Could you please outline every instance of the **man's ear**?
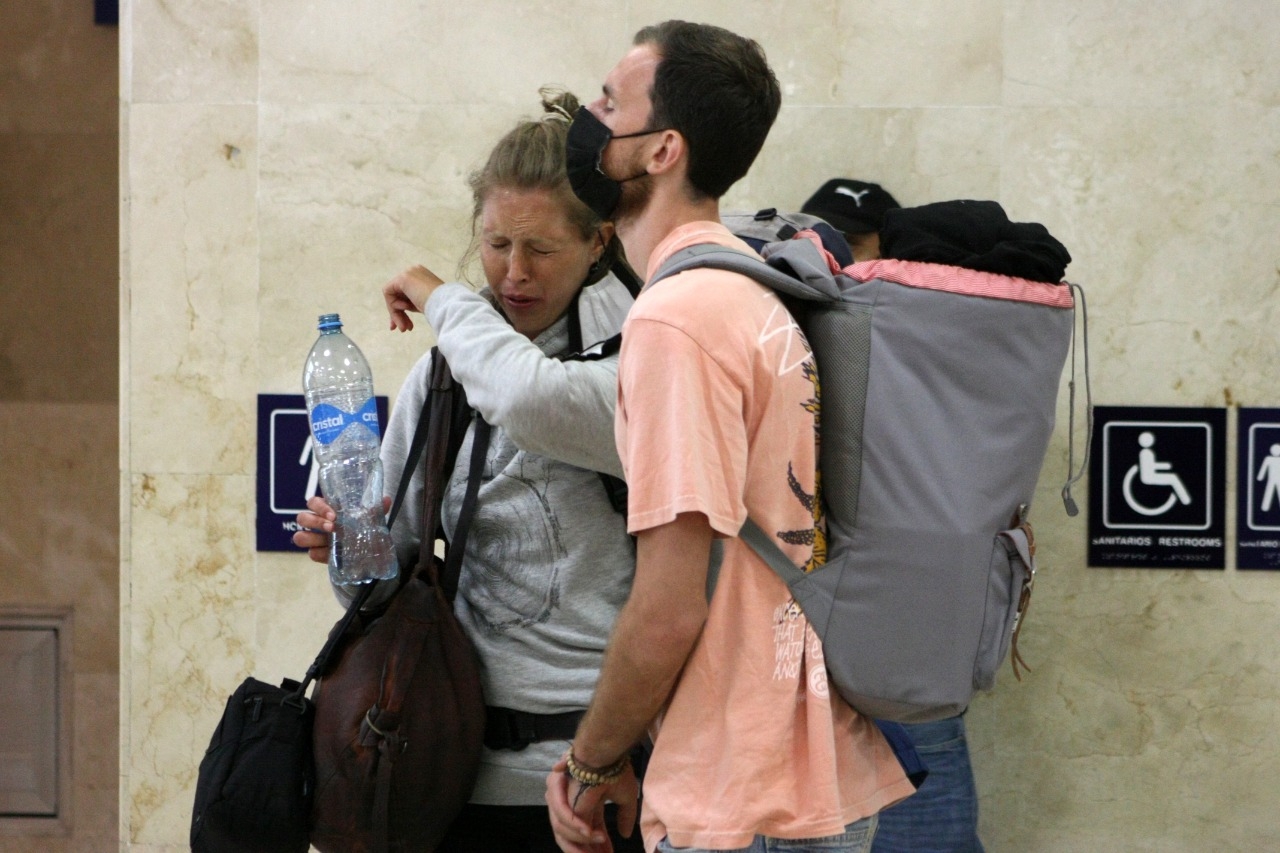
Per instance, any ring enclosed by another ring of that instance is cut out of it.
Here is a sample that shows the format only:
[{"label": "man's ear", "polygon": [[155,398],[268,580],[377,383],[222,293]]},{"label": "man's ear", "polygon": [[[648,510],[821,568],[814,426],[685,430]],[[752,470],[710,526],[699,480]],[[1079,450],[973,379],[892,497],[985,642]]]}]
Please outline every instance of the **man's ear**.
[{"label": "man's ear", "polygon": [[686,162],[688,150],[687,143],[682,134],[674,129],[667,129],[658,134],[658,145],[650,154],[647,171],[652,175],[658,175],[669,171]]}]

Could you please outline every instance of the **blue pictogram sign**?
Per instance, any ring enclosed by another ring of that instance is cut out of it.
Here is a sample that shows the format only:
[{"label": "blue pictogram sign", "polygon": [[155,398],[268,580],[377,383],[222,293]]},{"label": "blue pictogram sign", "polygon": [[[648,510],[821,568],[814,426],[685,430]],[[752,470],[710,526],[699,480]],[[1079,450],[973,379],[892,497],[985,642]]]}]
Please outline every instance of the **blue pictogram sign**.
[{"label": "blue pictogram sign", "polygon": [[1241,569],[1280,569],[1280,408],[1241,408],[1239,412],[1237,427],[1238,460],[1237,515],[1237,567]]},{"label": "blue pictogram sign", "polygon": [[[258,551],[297,551],[290,538],[297,528],[296,514],[306,508],[306,500],[318,493],[318,472],[313,451],[313,437],[303,395],[260,394],[258,398],[258,445],[256,534]],[[327,416],[328,422],[322,425],[323,434],[330,440],[345,428],[359,424],[356,428],[369,428],[378,435],[378,424],[387,422],[388,397],[376,396],[356,413],[346,413],[334,408]]]},{"label": "blue pictogram sign", "polygon": [[1222,568],[1225,562],[1225,409],[1097,407],[1094,414],[1094,450],[1090,482],[1090,531],[1089,562],[1092,566]]}]

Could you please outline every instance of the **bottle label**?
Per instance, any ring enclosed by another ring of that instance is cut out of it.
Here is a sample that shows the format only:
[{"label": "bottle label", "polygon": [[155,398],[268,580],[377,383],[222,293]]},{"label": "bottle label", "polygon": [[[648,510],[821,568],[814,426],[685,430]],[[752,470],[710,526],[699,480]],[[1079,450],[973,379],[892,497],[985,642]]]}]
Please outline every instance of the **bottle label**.
[{"label": "bottle label", "polygon": [[324,447],[331,444],[350,426],[358,424],[368,428],[376,437],[380,437],[380,431],[375,398],[371,397],[355,412],[347,412],[331,404],[321,403],[311,411],[311,428],[317,442]]}]

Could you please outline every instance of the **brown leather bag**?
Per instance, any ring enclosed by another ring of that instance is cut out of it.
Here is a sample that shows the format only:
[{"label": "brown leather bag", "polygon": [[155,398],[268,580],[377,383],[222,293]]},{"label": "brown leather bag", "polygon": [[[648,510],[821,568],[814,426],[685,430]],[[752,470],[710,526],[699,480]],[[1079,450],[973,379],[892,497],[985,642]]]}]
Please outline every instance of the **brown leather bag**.
[{"label": "brown leather bag", "polygon": [[323,853],[421,853],[434,849],[470,795],[477,773],[485,720],[477,657],[451,606],[478,479],[477,457],[482,464],[488,428],[478,417],[467,502],[445,564],[435,557],[434,544],[442,536],[439,523],[440,500],[466,424],[467,408],[442,356],[435,351],[430,389],[413,442],[391,521],[399,507],[419,452],[426,447],[422,550],[415,571],[402,581],[384,608],[370,614],[359,609],[371,592],[364,588],[348,616],[334,628],[332,667],[320,672],[315,691],[314,751],[316,776],[311,844]]}]

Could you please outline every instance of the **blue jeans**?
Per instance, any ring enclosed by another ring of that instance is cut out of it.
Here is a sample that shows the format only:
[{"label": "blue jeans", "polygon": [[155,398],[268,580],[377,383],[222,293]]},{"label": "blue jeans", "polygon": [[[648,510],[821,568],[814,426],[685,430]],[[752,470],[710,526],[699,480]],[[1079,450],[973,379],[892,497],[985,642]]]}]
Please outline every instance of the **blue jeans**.
[{"label": "blue jeans", "polygon": [[977,833],[978,801],[965,735],[963,715],[938,721],[904,725],[929,771],[927,778],[914,795],[880,813],[879,828],[874,838],[873,853],[984,853]]},{"label": "blue jeans", "polygon": [[877,816],[873,815],[845,827],[845,831],[838,835],[819,838],[801,839],[781,839],[762,836],[757,836],[751,845],[731,850],[713,851],[703,848],[678,848],[671,845],[666,837],[661,840],[656,849],[657,853],[870,853],[872,840],[876,833]]}]

